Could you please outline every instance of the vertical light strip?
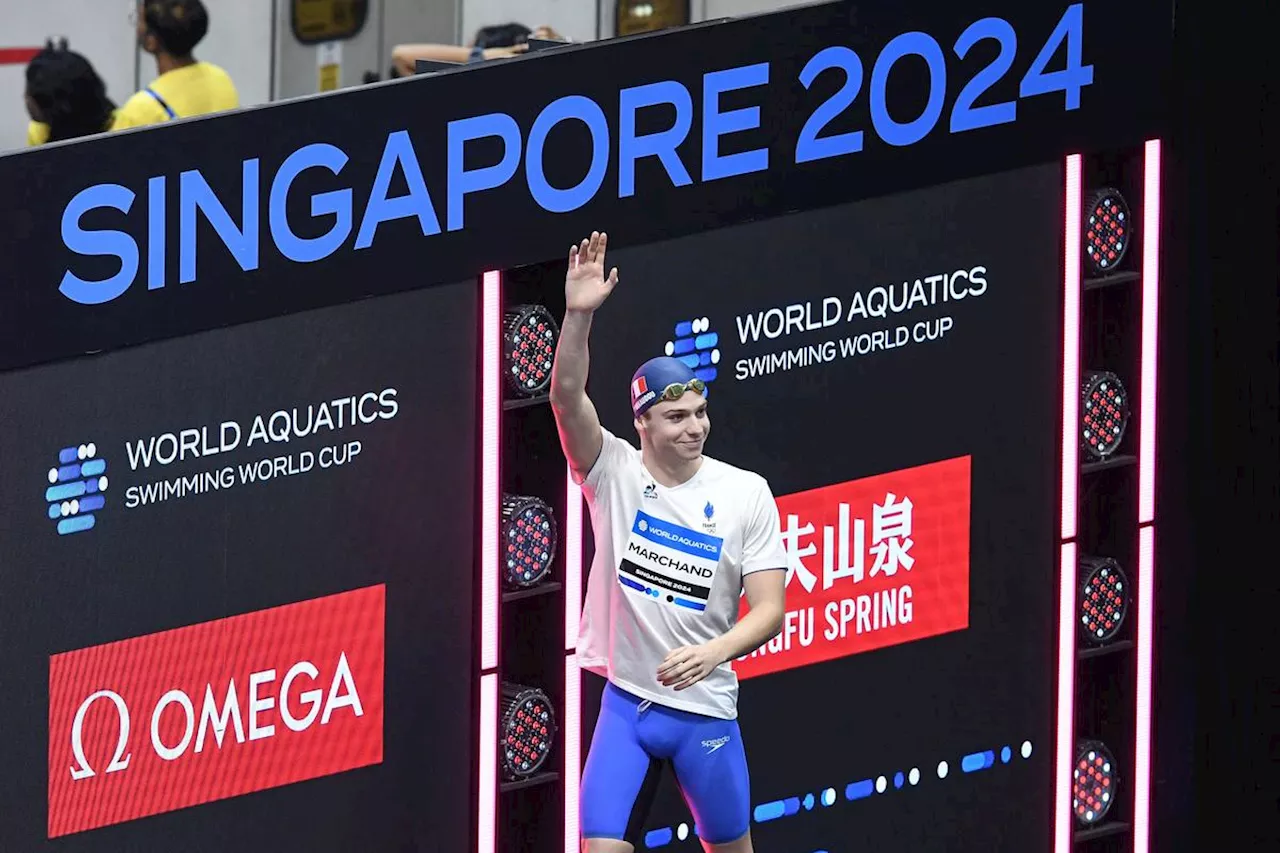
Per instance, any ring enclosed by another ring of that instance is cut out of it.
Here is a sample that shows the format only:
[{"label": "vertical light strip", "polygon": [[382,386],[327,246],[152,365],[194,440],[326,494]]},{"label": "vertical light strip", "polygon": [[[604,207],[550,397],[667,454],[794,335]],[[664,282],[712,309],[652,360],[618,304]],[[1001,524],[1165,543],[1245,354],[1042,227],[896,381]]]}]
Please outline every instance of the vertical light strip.
[{"label": "vertical light strip", "polygon": [[1141,378],[1138,522],[1142,524],[1154,521],[1154,483],[1156,468],[1157,347],[1160,237],[1161,140],[1148,140],[1145,148],[1143,209],[1142,268]]},{"label": "vertical light strip", "polygon": [[501,445],[500,434],[502,403],[500,390],[501,372],[501,277],[499,271],[484,272],[482,290],[481,371],[482,405],[481,442],[481,573],[481,644],[480,667],[483,673],[498,667],[498,614],[500,602],[499,584],[500,462]]},{"label": "vertical light strip", "polygon": [[1058,636],[1058,679],[1056,759],[1054,763],[1055,789],[1053,822],[1054,828],[1054,853],[1071,853],[1071,798],[1070,786],[1073,763],[1074,707],[1074,679],[1076,664],[1075,595],[1077,571],[1076,543],[1065,542],[1060,545]]},{"label": "vertical light strip", "polygon": [[480,610],[481,630],[477,814],[477,853],[496,853],[498,673],[494,672],[498,665],[500,591],[498,557],[500,512],[501,394],[501,277],[498,271],[483,274],[481,300],[481,541],[480,545],[481,595]]},{"label": "vertical light strip", "polygon": [[1054,853],[1068,853],[1072,850],[1070,788],[1073,754],[1076,659],[1075,600],[1077,570],[1076,537],[1078,522],[1078,476],[1079,386],[1081,275],[1082,155],[1071,155],[1066,158],[1064,198],[1064,271],[1062,351],[1063,355],[1061,445],[1060,546],[1058,619],[1057,720],[1053,814]]},{"label": "vertical light strip", "polygon": [[1061,539],[1074,539],[1077,532],[1077,497],[1079,422],[1078,408],[1080,392],[1079,371],[1080,336],[1081,252],[1082,159],[1080,155],[1069,155],[1066,161],[1064,248],[1063,381],[1062,392],[1062,473]]},{"label": "vertical light strip", "polygon": [[1134,853],[1148,853],[1150,828],[1151,756],[1153,682],[1153,605],[1154,525],[1144,525],[1139,530],[1137,617],[1137,666],[1135,716],[1134,817]]},{"label": "vertical light strip", "polygon": [[583,500],[580,486],[575,482],[571,470],[566,469],[566,510],[564,523],[565,559],[564,577],[565,611],[565,650],[570,652],[577,648],[582,596],[583,538]]},{"label": "vertical light strip", "polygon": [[581,757],[580,753],[581,739],[581,674],[576,653],[570,652],[565,659],[565,698],[562,729],[560,736],[564,745],[564,853],[580,853],[579,828],[579,794]]},{"label": "vertical light strip", "polygon": [[1134,787],[1134,853],[1148,853],[1150,841],[1151,779],[1152,765],[1155,556],[1154,535],[1155,478],[1158,458],[1156,453],[1159,273],[1161,206],[1161,141],[1153,138],[1145,143],[1143,209],[1141,382],[1138,514],[1139,536],[1136,651],[1135,748]]},{"label": "vertical light strip", "polygon": [[490,673],[480,677],[480,707],[478,789],[477,797],[478,809],[477,853],[496,853],[497,738],[498,686],[498,673]]}]

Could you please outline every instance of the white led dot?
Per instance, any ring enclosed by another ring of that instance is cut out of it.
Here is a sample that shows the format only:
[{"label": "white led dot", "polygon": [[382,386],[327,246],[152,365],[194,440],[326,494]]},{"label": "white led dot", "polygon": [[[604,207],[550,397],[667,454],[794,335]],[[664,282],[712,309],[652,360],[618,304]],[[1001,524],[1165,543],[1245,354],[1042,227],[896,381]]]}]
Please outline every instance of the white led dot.
[{"label": "white led dot", "polygon": [[914,786],[918,784],[920,780],[920,772],[918,768],[911,768],[908,779],[910,784]]},{"label": "white led dot", "polygon": [[720,361],[720,350],[716,349],[712,351],[711,360],[713,364],[718,364]]},{"label": "white led dot", "polygon": [[1032,753],[1032,743],[1028,740],[1021,745],[1021,754],[1024,759],[1028,759]]},{"label": "white led dot", "polygon": [[60,513],[64,518],[70,514],[70,503],[65,501],[60,504]]},{"label": "white led dot", "polygon": [[709,328],[709,319],[705,316],[701,318],[701,326],[703,331],[707,331]]},{"label": "white led dot", "polygon": [[887,787],[887,781],[885,776],[879,776],[876,781],[876,787],[877,793],[884,793]]},{"label": "white led dot", "polygon": [[668,341],[665,346],[665,354],[670,357],[674,351],[674,345],[672,341]]},{"label": "white led dot", "polygon": [[106,491],[108,487],[108,478],[105,476],[100,477],[98,482],[99,486],[99,491]]},{"label": "white led dot", "polygon": [[686,823],[681,823],[677,829],[677,836],[678,840],[683,841],[688,838],[689,828]]},{"label": "white led dot", "polygon": [[825,806],[831,806],[835,803],[836,797],[836,791],[832,788],[827,788],[822,795],[822,801]]},{"label": "white led dot", "polygon": [[48,473],[48,479],[50,484],[56,484],[58,477],[58,472],[56,468],[51,468]]},{"label": "white led dot", "polygon": [[78,459],[83,460],[86,458],[87,452],[87,447],[82,444],[77,447],[77,453]]},{"label": "white led dot", "polygon": [[945,779],[948,774],[949,769],[947,761],[941,761],[938,766],[937,771],[939,779]]},{"label": "white led dot", "polygon": [[71,501],[71,514],[78,514],[80,507],[78,499]]},{"label": "white led dot", "polygon": [[87,456],[91,458],[96,456],[96,444],[91,442],[87,446]]}]

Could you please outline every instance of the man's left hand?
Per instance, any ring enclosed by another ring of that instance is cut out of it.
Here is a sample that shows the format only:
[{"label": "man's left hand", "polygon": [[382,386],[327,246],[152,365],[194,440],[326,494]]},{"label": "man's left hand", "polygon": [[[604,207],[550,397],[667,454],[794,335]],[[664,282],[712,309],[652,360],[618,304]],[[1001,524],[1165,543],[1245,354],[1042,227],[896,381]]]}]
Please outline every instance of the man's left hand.
[{"label": "man's left hand", "polygon": [[714,646],[708,643],[694,646],[685,646],[675,649],[669,653],[658,668],[657,675],[659,683],[678,691],[685,689],[702,680],[724,661]]}]

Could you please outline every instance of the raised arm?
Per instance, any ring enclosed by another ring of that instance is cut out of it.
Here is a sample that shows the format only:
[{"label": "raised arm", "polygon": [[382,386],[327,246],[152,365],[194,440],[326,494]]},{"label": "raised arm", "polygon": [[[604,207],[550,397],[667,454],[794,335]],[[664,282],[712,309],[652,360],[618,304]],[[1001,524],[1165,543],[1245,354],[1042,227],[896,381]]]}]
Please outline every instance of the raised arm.
[{"label": "raised arm", "polygon": [[585,391],[589,370],[589,336],[594,313],[617,285],[618,275],[615,267],[606,279],[603,265],[608,235],[594,231],[591,236],[569,250],[565,287],[566,313],[561,328],[553,367],[550,397],[563,450],[572,468],[580,479],[586,476],[600,455],[603,439],[598,413]]}]

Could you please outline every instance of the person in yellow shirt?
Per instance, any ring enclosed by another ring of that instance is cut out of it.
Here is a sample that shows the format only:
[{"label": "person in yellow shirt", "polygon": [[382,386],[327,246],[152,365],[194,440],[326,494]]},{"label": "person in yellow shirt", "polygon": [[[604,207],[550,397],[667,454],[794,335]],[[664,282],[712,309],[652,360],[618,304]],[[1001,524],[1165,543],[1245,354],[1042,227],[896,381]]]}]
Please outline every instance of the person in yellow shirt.
[{"label": "person in yellow shirt", "polygon": [[89,61],[81,54],[68,50],[65,40],[56,46],[51,42],[30,60],[25,70],[24,101],[30,118],[27,143],[31,146],[104,132],[112,124],[115,105],[107,96],[104,83]]},{"label": "person in yellow shirt", "polygon": [[236,88],[225,70],[211,63],[195,60],[193,50],[207,33],[209,24],[208,14],[201,0],[141,0],[133,10],[140,47],[154,56],[159,76],[148,86],[130,97],[116,112],[111,130],[162,123],[169,120],[235,109],[239,104]]}]

